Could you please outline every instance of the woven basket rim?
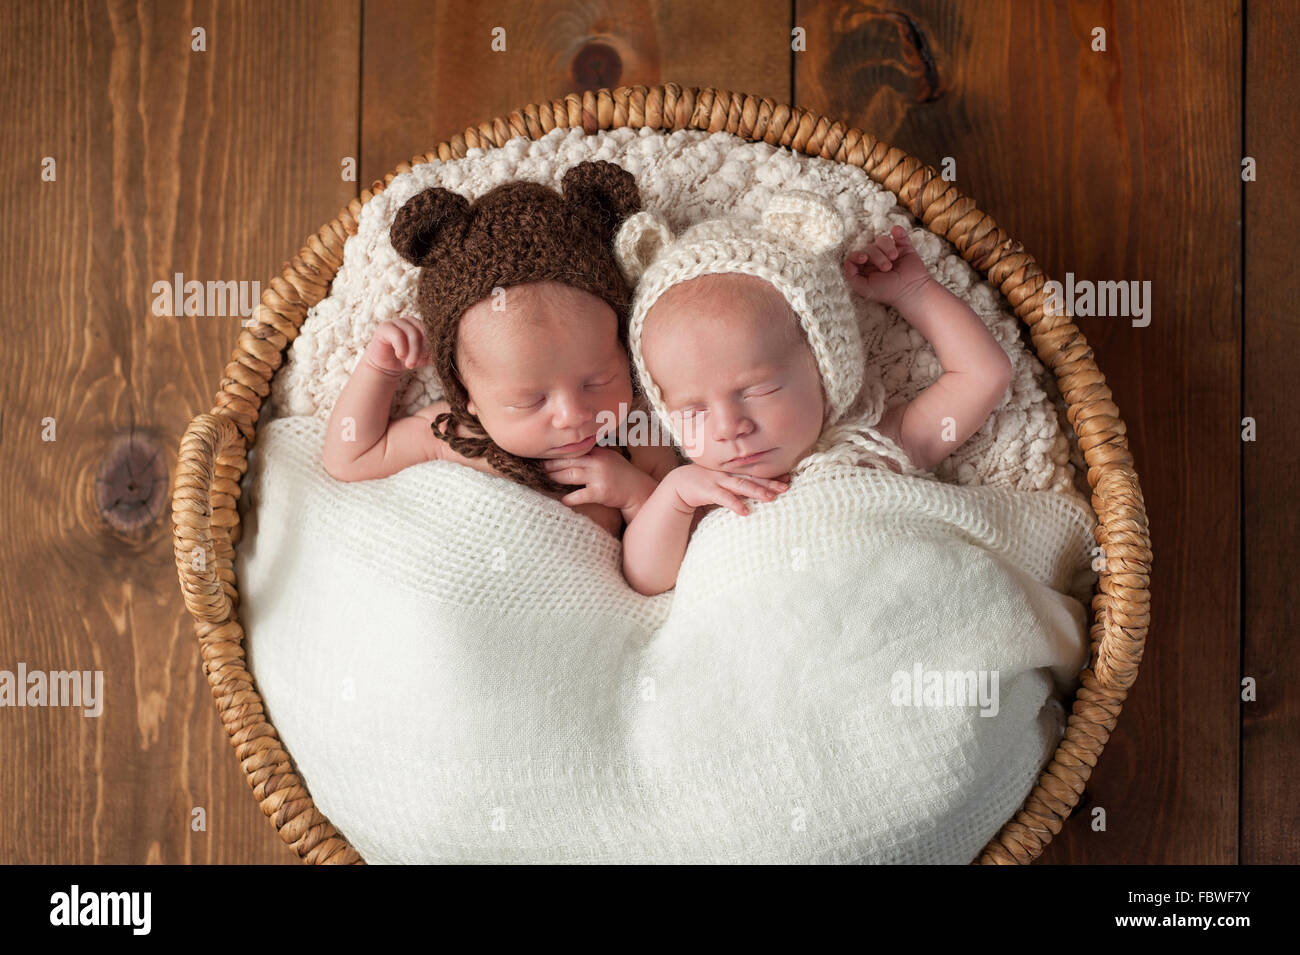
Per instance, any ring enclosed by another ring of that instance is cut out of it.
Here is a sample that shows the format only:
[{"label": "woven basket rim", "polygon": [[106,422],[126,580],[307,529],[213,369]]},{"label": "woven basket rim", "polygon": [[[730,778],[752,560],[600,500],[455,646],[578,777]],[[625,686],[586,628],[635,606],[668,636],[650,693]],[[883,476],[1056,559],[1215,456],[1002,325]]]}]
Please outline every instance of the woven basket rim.
[{"label": "woven basket rim", "polygon": [[1038,357],[1053,373],[1087,470],[1103,563],[1091,603],[1090,650],[1062,739],[1023,805],[979,854],[978,864],[1026,864],[1036,859],[1075,809],[1137,675],[1149,624],[1151,547],[1146,510],[1122,420],[1085,337],[1066,316],[1044,314],[1046,276],[1031,255],[935,169],[897,148],[811,111],[745,93],[668,83],[571,93],[545,104],[532,104],[467,130],[378,179],[312,236],[263,293],[250,326],[241,330],[211,411],[194,416],[181,440],[173,492],[174,553],[182,595],[195,624],[205,676],[248,783],[282,840],[306,863],[365,864],[358,852],[316,806],[270,721],[246,664],[233,555],[242,533],[237,504],[263,401],[309,309],[327,295],[364,205],[415,164],[464,158],[470,149],[494,149],[521,135],[536,140],[556,128],[581,128],[587,135],[620,127],[723,132],[856,166],[889,191],[918,221],[947,241],[1000,292],[1029,331]]}]

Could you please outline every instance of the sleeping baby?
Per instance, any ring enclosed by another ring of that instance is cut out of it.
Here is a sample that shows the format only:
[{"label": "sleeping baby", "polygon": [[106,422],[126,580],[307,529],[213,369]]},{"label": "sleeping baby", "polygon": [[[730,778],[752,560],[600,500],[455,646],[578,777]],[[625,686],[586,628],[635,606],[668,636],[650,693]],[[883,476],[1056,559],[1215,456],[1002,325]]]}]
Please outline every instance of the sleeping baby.
[{"label": "sleeping baby", "polygon": [[[648,498],[658,480],[680,462],[670,447],[620,447],[606,439],[639,404],[633,396],[626,344],[626,316],[630,291],[611,250],[618,223],[641,207],[633,176],[613,163],[593,161],[576,164],[562,177],[563,194],[537,183],[518,181],[497,186],[472,203],[457,193],[436,186],[411,197],[396,214],[389,236],[397,253],[421,269],[418,296],[421,320],[403,317],[380,324],[332,411],[321,458],[327,473],[341,481],[379,479],[425,460],[446,460],[514,480],[560,501],[616,536]],[[392,400],[404,373],[431,362],[446,396],[411,416],[389,421]],[[563,463],[556,477],[547,472],[548,462]]]},{"label": "sleeping baby", "polygon": [[[929,471],[976,432],[1004,397],[1010,380],[1011,362],[978,316],[931,276],[899,225],[841,263],[843,220],[827,200],[797,189],[775,193],[758,224],[738,219],[717,219],[693,225],[676,238],[660,216],[644,211],[629,218],[616,236],[616,251],[628,277],[638,280],[629,326],[629,342],[638,381],[657,417],[690,462],[668,472],[630,523],[623,538],[623,573],[637,592],[651,596],[674,587],[690,536],[704,515],[721,505],[742,516],[750,512],[744,500],[774,501],[815,454],[848,442],[867,451],[856,462],[913,475]],[[873,426],[858,403],[864,377],[864,353],[849,288],[897,311],[932,344],[944,373],[915,399],[886,409]]]}]

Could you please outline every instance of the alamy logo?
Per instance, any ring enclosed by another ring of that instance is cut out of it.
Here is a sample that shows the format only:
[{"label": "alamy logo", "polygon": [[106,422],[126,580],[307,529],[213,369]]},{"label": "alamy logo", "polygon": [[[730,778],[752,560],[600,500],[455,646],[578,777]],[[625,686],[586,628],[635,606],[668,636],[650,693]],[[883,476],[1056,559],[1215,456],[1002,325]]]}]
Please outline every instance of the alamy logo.
[{"label": "alamy logo", "polygon": [[209,281],[205,283],[195,280],[184,281],[182,273],[175,273],[172,282],[161,280],[154,283],[151,290],[155,296],[151,307],[155,316],[241,316],[241,326],[253,324],[250,318],[260,299],[260,281]]},{"label": "alamy logo", "polygon": [[926,670],[918,661],[910,671],[896,671],[892,674],[890,701],[896,706],[931,707],[979,707],[981,717],[995,717],[1000,709],[999,696],[999,674],[997,670],[956,671]]},{"label": "alamy logo", "polygon": [[29,671],[25,662],[19,662],[17,673],[0,669],[0,706],[23,707],[60,706],[83,707],[82,716],[97,717],[101,715],[103,707],[103,672],[99,670],[91,671]]},{"label": "alamy logo", "polygon": [[50,924],[56,926],[132,926],[134,935],[148,935],[151,929],[151,893],[147,891],[119,892],[81,892],[78,885],[73,884],[68,892],[56,892],[51,897]]},{"label": "alamy logo", "polygon": [[[603,446],[622,445],[629,448],[634,447],[661,446],[672,447],[674,443],[671,433],[655,414],[638,409],[630,409],[626,403],[620,403],[618,413],[603,409],[597,414],[598,432],[597,444]],[[688,457],[700,457],[703,450],[701,436],[694,419],[684,419],[679,414],[676,419],[683,453]]]},{"label": "alamy logo", "polygon": [[1044,304],[1044,314],[1072,317],[1132,317],[1132,327],[1147,327],[1150,323],[1151,281],[1105,281],[1075,280],[1073,272],[1067,272],[1065,286],[1054,280],[1047,281],[1043,287],[1048,300]]}]

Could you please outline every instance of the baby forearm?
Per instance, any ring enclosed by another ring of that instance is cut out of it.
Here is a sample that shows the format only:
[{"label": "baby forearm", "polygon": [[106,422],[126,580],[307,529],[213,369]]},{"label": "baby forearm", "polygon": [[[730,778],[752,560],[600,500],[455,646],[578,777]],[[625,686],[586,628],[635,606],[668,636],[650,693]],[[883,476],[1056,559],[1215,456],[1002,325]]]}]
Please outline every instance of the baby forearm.
[{"label": "baby forearm", "polygon": [[979,316],[963,301],[933,278],[910,296],[896,302],[893,307],[930,342],[944,371],[950,373],[996,379],[1009,370],[1009,359]]},{"label": "baby forearm", "polygon": [[376,367],[363,354],[332,411],[323,446],[322,459],[327,469],[338,472],[362,456],[380,440],[388,429],[393,396],[399,384],[400,373],[388,373]]},{"label": "baby forearm", "polygon": [[619,507],[625,523],[630,526],[652,495],[657,486],[655,479],[638,468],[634,465],[628,464],[627,480],[631,486],[628,492],[627,503]]},{"label": "baby forearm", "polygon": [[683,512],[674,506],[675,492],[661,484],[641,507],[635,518],[625,530],[623,540],[623,573],[629,585],[639,593],[650,596],[661,593],[675,586],[677,574],[685,553],[695,512]]}]

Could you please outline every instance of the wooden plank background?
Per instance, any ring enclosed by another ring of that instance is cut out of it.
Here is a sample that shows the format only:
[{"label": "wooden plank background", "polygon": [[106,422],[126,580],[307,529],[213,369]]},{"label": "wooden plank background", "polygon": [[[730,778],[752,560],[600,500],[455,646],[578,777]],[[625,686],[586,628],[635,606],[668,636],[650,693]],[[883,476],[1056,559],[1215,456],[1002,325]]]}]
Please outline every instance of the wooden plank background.
[{"label": "wooden plank background", "polygon": [[[2,114],[5,242],[0,279],[7,347],[0,350],[0,513],[3,517],[0,669],[103,669],[107,707],[97,720],[64,708],[0,710],[0,863],[294,863],[254,802],[212,705],[173,564],[168,493],[180,437],[192,415],[209,407],[240,326],[238,317],[157,317],[151,312],[153,282],[172,278],[268,282],[308,236],[372,180],[475,123],[576,90],[670,81],[764,95],[846,121],[937,166],[951,156],[959,187],[1030,249],[1051,277],[1152,282],[1152,324],[1140,329],[1119,318],[1079,318],[1126,421],[1150,516],[1154,545],[1152,629],[1138,681],[1077,814],[1042,857],[1050,863],[1300,862],[1296,801],[1295,612],[1283,601],[1296,563],[1297,407],[1284,389],[1296,340],[1296,281],[1284,215],[1294,204],[1296,113],[1276,104],[1297,78],[1285,43],[1299,19],[1291,4],[942,1],[757,3],[737,17],[734,4],[594,1],[562,7],[515,2],[70,3],[0,8],[0,69],[13,106]],[[1239,702],[1242,675],[1258,680],[1258,702]],[[1244,415],[1257,419],[1258,441],[1241,441]],[[1257,159],[1257,180],[1242,182],[1242,156]],[[505,28],[507,51],[490,50],[491,30]],[[1106,832],[1088,827],[1093,808],[1106,809]],[[791,51],[791,28],[805,30],[806,51]],[[41,181],[43,158],[56,159],[56,181]],[[349,156],[360,165],[356,183],[339,172]],[[206,30],[206,51],[191,50],[193,28]],[[1091,50],[1095,28],[1105,29],[1106,52]],[[206,830],[191,827],[196,806],[206,811]],[[55,419],[55,441],[42,440],[45,418]]]}]

